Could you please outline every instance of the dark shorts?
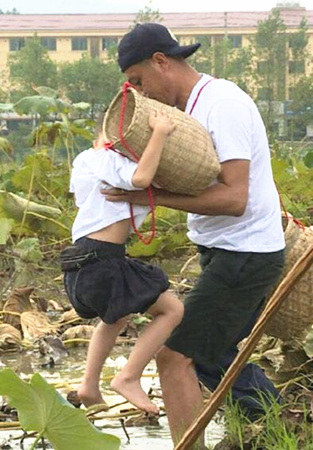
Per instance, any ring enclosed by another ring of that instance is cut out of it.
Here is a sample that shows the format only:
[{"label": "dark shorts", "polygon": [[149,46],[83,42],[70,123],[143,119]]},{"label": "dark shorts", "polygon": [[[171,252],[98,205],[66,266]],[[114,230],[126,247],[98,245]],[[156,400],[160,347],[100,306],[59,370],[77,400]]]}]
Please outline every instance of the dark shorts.
[{"label": "dark shorts", "polygon": [[160,268],[123,256],[124,245],[108,243],[86,238],[81,238],[78,243],[88,251],[101,249],[102,253],[107,250],[107,254],[103,259],[86,265],[78,270],[69,271],[64,273],[64,286],[70,301],[79,316],[89,319],[99,317],[108,324],[114,323],[119,319],[131,313],[142,313],[155,303],[161,293],[169,288],[168,278]]},{"label": "dark shorts", "polygon": [[208,249],[199,245],[200,259],[202,271],[194,288],[188,293],[184,304],[185,310],[183,319],[166,343],[169,348],[193,359],[195,363],[203,364],[209,366],[217,363],[223,353],[232,345],[237,342],[237,338],[255,311],[262,303],[282,274],[284,263],[284,251],[269,253],[233,252],[215,248]]}]

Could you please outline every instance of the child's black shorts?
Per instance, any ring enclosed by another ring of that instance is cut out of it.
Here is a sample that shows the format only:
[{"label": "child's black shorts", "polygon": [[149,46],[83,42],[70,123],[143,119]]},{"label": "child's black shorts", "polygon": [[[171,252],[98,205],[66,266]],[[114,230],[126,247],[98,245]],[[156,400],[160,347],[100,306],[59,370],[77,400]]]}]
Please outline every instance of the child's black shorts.
[{"label": "child's black shorts", "polygon": [[104,258],[86,265],[79,269],[65,272],[64,277],[65,289],[72,305],[78,314],[84,318],[100,317],[103,321],[109,324],[115,323],[119,319],[131,313],[142,313],[155,303],[161,293],[169,288],[168,278],[160,268],[142,262],[136,259],[125,257],[124,245],[108,243],[88,238],[82,238],[76,243],[87,251],[101,249],[102,254],[107,252]]}]

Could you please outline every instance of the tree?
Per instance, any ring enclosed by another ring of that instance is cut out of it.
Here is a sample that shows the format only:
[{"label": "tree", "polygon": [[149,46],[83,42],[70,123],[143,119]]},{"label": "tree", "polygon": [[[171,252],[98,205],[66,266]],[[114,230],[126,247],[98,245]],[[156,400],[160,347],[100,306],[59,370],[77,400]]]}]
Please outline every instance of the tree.
[{"label": "tree", "polygon": [[299,28],[296,32],[289,35],[289,41],[288,41],[292,59],[289,64],[292,64],[289,68],[290,77],[290,81],[289,86],[293,88],[299,79],[299,74],[303,73],[305,69],[305,62],[308,56],[307,47],[309,40],[307,33],[308,28],[306,19],[303,19],[300,24]]},{"label": "tree", "polygon": [[313,124],[313,75],[307,77],[305,76],[301,78],[293,88],[293,98],[289,107],[293,114],[293,121],[295,126],[299,128],[305,127],[308,125]]},{"label": "tree", "polygon": [[147,5],[141,10],[139,10],[138,14],[137,14],[135,19],[134,24],[140,23],[155,22],[161,22],[163,19],[159,11],[159,9],[154,10],[150,5],[152,5],[152,0],[149,0]]},{"label": "tree", "polygon": [[11,100],[15,101],[22,97],[33,94],[32,86],[43,86],[56,87],[57,79],[57,65],[49,58],[47,49],[41,45],[40,39],[36,36],[27,39],[24,47],[9,57],[10,80],[17,86]]},{"label": "tree", "polygon": [[258,63],[257,71],[258,83],[263,89],[259,91],[258,100],[266,100],[270,103],[275,100],[279,100],[283,101],[285,99],[286,77],[286,64],[288,59],[287,54],[287,40],[286,27],[280,16],[279,9],[274,9],[267,19],[259,22],[257,32],[253,40],[255,52]]},{"label": "tree", "polygon": [[[279,108],[275,111],[277,105],[289,98],[294,84],[299,80],[299,76],[304,73],[305,69],[306,47],[308,43],[307,30],[307,25],[305,19],[302,20],[297,30],[291,34],[286,33],[286,26],[281,18],[279,9],[274,9],[266,20],[259,22],[257,32],[253,40],[255,57],[257,62],[256,77],[257,85],[262,88],[258,88],[258,100],[263,102],[259,103],[266,126],[269,132],[275,132],[274,124]],[[287,89],[289,86],[289,93]]]},{"label": "tree", "polygon": [[203,35],[196,37],[196,42],[198,42],[202,45],[200,47],[188,60],[193,67],[200,73],[212,73],[214,62],[214,57],[212,44],[211,37]]},{"label": "tree", "polygon": [[59,85],[71,101],[75,103],[82,102],[86,102],[91,105],[92,117],[97,108],[107,107],[117,92],[123,81],[122,75],[116,62],[112,60],[104,62],[97,58],[93,58],[86,55],[79,60],[72,63],[66,63],[61,66],[59,72]]},{"label": "tree", "polygon": [[198,51],[191,56],[190,62],[197,71],[211,74],[217,77],[231,80],[238,84],[242,89],[247,90],[247,86],[249,85],[249,80],[252,76],[252,67],[251,47],[235,49],[226,36],[221,39],[216,39],[212,42],[211,36],[198,36],[196,41],[202,44]]},{"label": "tree", "polygon": [[13,7],[12,11],[7,10],[6,12],[2,11],[3,10],[0,10],[0,14],[20,14],[15,7],[14,9]]}]

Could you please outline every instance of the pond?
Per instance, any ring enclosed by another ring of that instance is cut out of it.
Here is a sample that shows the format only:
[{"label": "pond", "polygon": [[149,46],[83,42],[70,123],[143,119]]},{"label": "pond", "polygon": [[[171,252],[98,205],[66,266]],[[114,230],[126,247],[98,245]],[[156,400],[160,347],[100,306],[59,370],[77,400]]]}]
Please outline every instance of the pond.
[{"label": "pond", "polygon": [[[57,361],[54,367],[44,367],[48,359],[32,351],[17,353],[6,353],[0,356],[1,366],[10,367],[23,377],[38,372],[50,383],[54,385],[62,395],[66,396],[70,390],[77,390],[84,368],[86,352],[86,347],[69,348],[69,354]],[[129,426],[125,422],[128,438],[126,435],[119,418],[111,418],[121,410],[126,410],[125,419],[127,419],[127,412],[132,407],[128,404],[113,408],[111,417],[94,422],[105,432],[118,436],[121,440],[121,450],[142,450],[148,447],[152,450],[169,450],[173,448],[166,416],[162,413],[157,426]],[[109,390],[109,384],[110,378],[123,367],[130,350],[130,345],[118,345],[107,361],[102,374],[102,384],[101,389],[104,397],[109,405],[115,405],[123,402],[123,398]],[[0,431],[0,449],[30,449],[32,438],[26,438],[22,447],[19,440],[24,433],[20,430]],[[206,443],[212,448],[223,438],[224,430],[222,419],[217,415],[216,420],[212,420],[206,430]],[[159,380],[156,374],[155,362],[153,361],[146,367],[142,381],[145,392],[152,388],[154,393],[160,392]]]}]

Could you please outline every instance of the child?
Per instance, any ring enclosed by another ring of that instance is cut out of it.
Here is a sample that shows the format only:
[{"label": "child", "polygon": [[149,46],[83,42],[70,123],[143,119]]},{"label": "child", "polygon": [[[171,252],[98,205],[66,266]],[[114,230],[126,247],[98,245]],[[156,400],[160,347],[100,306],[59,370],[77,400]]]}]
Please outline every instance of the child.
[{"label": "child", "polygon": [[[93,149],[83,151],[74,159],[71,180],[71,190],[75,195],[76,204],[79,208],[72,231],[75,255],[74,261],[81,261],[78,265],[65,271],[64,280],[66,291],[73,306],[79,315],[84,318],[100,317],[102,321],[96,326],[88,349],[86,369],[78,394],[85,406],[104,402],[99,389],[99,382],[103,364],[113,347],[117,337],[125,325],[128,314],[147,311],[153,318],[139,337],[124,369],[111,381],[111,388],[137,407],[149,413],[158,413],[158,408],[141,388],[140,381],[143,370],[182,319],[183,306],[180,300],[168,290],[169,284],[167,277],[159,268],[125,257],[125,244],[131,229],[129,204],[125,202],[117,204],[107,201],[100,191],[104,184],[106,188],[115,187],[130,190],[147,188],[151,183],[155,175],[167,137],[176,126],[167,114],[153,111],[150,115],[149,122],[152,131],[152,135],[142,156],[137,164],[113,150],[103,148],[101,136],[96,142]],[[137,228],[142,222],[148,211],[147,207],[134,205],[134,216]]]}]

